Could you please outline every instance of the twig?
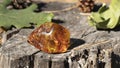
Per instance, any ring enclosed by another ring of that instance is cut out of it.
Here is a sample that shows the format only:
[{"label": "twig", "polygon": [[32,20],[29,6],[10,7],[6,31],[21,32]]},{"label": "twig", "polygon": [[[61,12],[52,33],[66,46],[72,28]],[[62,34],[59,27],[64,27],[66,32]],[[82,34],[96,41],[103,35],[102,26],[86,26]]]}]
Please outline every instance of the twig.
[{"label": "twig", "polygon": [[80,13],[80,15],[84,15],[89,16],[92,14],[90,13]]},{"label": "twig", "polygon": [[70,7],[60,10],[50,11],[44,11],[42,12],[49,13],[54,13],[67,11],[71,10],[75,8],[79,7],[79,5],[72,5],[74,6]]},{"label": "twig", "polygon": [[[48,11],[43,11],[41,12],[50,13],[55,13],[68,11],[73,9],[79,7],[79,4],[75,4],[77,5],[72,5],[74,6],[70,7],[60,10]],[[88,16],[92,14],[90,13],[82,13],[81,11],[80,15],[87,15]]]}]

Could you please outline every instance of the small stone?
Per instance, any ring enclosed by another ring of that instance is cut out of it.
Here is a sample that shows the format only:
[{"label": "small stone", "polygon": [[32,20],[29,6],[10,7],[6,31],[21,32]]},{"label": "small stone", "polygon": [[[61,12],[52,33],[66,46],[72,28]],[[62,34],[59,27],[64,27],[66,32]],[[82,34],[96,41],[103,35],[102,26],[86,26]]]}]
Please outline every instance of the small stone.
[{"label": "small stone", "polygon": [[43,24],[42,25],[33,31],[28,38],[28,42],[33,45],[37,48],[45,52],[50,53],[61,53],[66,52],[68,48],[70,45],[70,34],[68,30],[62,26],[55,23],[49,22]]}]

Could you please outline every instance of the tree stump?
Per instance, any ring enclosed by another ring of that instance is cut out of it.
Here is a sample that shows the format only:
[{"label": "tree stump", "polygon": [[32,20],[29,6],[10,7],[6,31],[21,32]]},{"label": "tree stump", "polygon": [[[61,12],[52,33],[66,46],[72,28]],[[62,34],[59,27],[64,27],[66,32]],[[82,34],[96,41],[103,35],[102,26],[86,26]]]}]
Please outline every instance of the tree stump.
[{"label": "tree stump", "polygon": [[[23,29],[19,30],[19,32],[15,34],[12,34],[11,38],[10,38],[1,46],[0,51],[0,68],[120,68],[120,35],[120,27],[118,27],[112,30],[97,30],[96,28],[89,26],[87,19],[88,16],[82,15],[81,16],[80,12],[75,9],[73,9],[73,10],[65,12],[55,13],[55,16],[53,20],[54,21],[58,22],[61,26],[62,25],[70,30],[71,36],[71,45],[67,52],[66,53],[56,54],[50,54],[40,51],[34,47],[30,45],[27,41],[28,36],[32,31],[34,29]],[[15,32],[10,32],[13,33]],[[9,33],[8,34],[9,36]]]}]

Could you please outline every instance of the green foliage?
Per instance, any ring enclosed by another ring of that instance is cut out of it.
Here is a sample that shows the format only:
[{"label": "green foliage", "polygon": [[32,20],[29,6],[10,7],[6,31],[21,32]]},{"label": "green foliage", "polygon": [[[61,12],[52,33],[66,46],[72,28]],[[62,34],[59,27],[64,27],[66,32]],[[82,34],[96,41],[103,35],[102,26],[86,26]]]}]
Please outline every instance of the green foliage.
[{"label": "green foliage", "polygon": [[89,22],[92,26],[96,26],[97,28],[106,29],[112,29],[116,27],[116,26],[120,24],[120,6],[119,8],[120,4],[120,0],[112,0],[110,5],[107,7],[104,3],[103,5],[99,10],[98,12],[93,12],[89,18]]},{"label": "green foliage", "polygon": [[6,9],[6,5],[10,3],[10,0],[4,0],[4,2],[0,4],[0,26],[2,26],[7,29],[11,27],[12,25],[16,27],[17,28],[27,27],[31,26],[30,23],[36,24],[36,26],[38,26],[43,23],[48,22],[50,22],[53,17],[53,14],[51,13],[35,13],[34,11],[37,7],[37,5],[35,4],[33,4],[29,7],[25,9],[19,10],[14,10],[16,9],[10,10]]}]

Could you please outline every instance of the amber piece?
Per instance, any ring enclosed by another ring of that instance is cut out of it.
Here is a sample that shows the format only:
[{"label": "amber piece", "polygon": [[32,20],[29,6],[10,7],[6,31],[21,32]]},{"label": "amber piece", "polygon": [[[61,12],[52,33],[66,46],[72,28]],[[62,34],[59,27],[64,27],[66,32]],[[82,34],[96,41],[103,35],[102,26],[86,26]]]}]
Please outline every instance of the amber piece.
[{"label": "amber piece", "polygon": [[66,52],[69,46],[70,40],[70,34],[68,30],[62,26],[55,23],[49,22],[43,24],[32,32],[29,37],[28,42],[33,45],[37,48],[45,52],[50,53],[61,53]]}]

